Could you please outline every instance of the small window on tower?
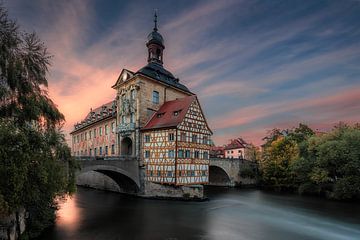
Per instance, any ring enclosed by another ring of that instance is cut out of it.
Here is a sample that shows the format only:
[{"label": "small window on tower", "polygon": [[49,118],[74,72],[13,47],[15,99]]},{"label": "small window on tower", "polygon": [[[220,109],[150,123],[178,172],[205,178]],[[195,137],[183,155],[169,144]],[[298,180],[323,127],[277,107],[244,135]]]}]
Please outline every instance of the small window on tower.
[{"label": "small window on tower", "polygon": [[155,91],[153,91],[152,102],[155,104],[159,104],[159,92]]}]

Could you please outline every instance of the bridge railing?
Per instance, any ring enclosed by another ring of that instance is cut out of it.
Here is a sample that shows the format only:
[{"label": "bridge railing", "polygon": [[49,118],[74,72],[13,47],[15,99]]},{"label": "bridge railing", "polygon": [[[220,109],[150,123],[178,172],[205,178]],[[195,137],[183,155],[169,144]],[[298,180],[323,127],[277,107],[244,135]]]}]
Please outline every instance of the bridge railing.
[{"label": "bridge railing", "polygon": [[77,160],[84,161],[103,160],[110,160],[108,161],[115,160],[137,160],[137,158],[136,157],[126,156],[75,156],[76,161]]}]

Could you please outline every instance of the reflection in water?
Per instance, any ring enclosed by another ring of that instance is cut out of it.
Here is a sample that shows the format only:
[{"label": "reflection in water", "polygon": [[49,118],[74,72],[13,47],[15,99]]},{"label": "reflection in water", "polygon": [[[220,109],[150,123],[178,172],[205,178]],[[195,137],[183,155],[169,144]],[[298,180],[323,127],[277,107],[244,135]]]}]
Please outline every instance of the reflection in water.
[{"label": "reflection in water", "polygon": [[60,205],[60,208],[57,213],[57,219],[56,223],[57,227],[62,228],[64,232],[65,231],[69,232],[73,232],[77,229],[78,225],[77,223],[80,221],[80,215],[81,217],[80,209],[76,204],[76,195],[75,198],[67,197],[64,201],[63,199]]},{"label": "reflection in water", "polygon": [[41,239],[57,240],[64,239],[74,240],[141,239],[222,239],[251,239],[259,240],[266,239],[287,240],[324,239],[328,240],[349,239],[359,239],[360,233],[360,206],[353,203],[343,203],[327,201],[322,199],[302,197],[291,195],[281,195],[254,190],[247,190],[216,188],[208,189],[209,201],[201,202],[189,202],[140,199],[119,194],[79,188],[77,194],[62,204],[55,227],[45,232]]}]

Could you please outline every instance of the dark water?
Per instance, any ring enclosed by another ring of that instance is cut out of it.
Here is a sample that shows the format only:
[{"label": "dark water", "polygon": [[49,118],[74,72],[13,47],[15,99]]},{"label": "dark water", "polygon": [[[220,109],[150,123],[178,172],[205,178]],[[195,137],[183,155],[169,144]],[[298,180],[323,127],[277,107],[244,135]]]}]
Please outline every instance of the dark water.
[{"label": "dark water", "polygon": [[218,240],[237,239],[253,239],[258,240],[269,239],[280,240],[315,239],[338,240],[360,239],[360,205],[355,203],[339,203],[316,198],[302,197],[291,195],[281,195],[255,190],[225,189],[212,188],[207,189],[210,200],[205,202],[190,202],[138,199],[119,194],[79,188],[77,194],[63,204],[58,214],[56,225],[45,233],[41,239],[52,240],[81,240],[144,239],[148,240],[157,239],[179,240],[184,239],[214,239]]}]

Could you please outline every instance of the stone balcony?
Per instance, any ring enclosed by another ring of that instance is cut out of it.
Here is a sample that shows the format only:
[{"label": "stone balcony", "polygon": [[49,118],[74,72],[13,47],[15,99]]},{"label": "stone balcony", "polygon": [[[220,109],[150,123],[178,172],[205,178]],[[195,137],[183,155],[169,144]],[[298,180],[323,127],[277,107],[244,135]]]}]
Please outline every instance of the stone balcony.
[{"label": "stone balcony", "polygon": [[135,129],[135,123],[124,123],[120,124],[117,128],[117,132],[122,136],[126,136],[131,134]]}]

